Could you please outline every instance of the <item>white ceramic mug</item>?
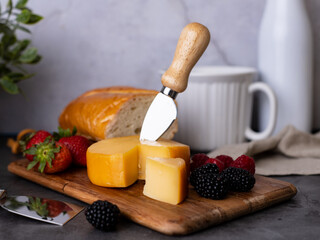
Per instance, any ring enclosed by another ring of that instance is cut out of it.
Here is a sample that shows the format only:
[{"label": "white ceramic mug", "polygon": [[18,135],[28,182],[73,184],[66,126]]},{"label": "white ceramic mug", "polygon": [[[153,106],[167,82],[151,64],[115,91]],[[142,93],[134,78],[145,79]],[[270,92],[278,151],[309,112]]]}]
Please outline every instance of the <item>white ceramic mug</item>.
[{"label": "white ceramic mug", "polygon": [[[191,149],[203,151],[212,150],[223,145],[244,142],[246,138],[250,140],[256,140],[265,138],[271,135],[274,129],[276,121],[277,103],[275,95],[271,88],[263,82],[253,82],[257,77],[256,69],[244,67],[214,66],[205,66],[203,67],[195,67],[190,74],[187,90],[183,93],[178,95],[177,99],[178,105],[178,114],[179,130],[174,139],[189,145]],[[269,122],[265,130],[261,132],[256,132],[251,129],[250,123],[252,112],[252,94],[257,91],[261,91],[266,94],[270,104]]]}]

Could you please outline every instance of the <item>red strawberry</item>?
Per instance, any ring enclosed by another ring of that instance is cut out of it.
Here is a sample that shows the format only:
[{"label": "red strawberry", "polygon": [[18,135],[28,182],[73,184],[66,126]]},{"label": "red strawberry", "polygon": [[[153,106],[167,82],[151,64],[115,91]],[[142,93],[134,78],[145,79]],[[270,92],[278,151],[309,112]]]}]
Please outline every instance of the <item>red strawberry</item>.
[{"label": "red strawberry", "polygon": [[76,165],[81,166],[86,166],[86,152],[91,143],[88,139],[82,136],[75,135],[77,131],[76,127],[73,128],[72,133],[70,129],[64,129],[60,127],[58,127],[58,133],[54,131],[54,136],[55,140],[64,144],[65,144],[71,153],[73,159],[73,163]]},{"label": "red strawberry", "polygon": [[50,173],[54,173],[63,171],[69,167],[72,162],[72,157],[70,152],[66,146],[62,143],[56,142],[52,139],[47,138],[44,142],[37,144],[25,151],[28,154],[33,155],[33,161],[29,164],[27,168],[28,170],[36,166],[40,172]]},{"label": "red strawberry", "polygon": [[76,136],[64,137],[59,140],[58,142],[65,144],[71,153],[73,161],[74,164],[80,166],[86,166],[86,153],[87,149],[90,145],[90,141],[86,138],[82,136],[77,136],[79,135]]},{"label": "red strawberry", "polygon": [[230,164],[230,168],[231,167],[241,168],[249,171],[253,176],[255,172],[255,163],[254,159],[250,157],[245,155],[242,155],[235,160],[235,161]]},{"label": "red strawberry", "polygon": [[[31,134],[24,142],[20,142],[20,146],[21,144],[25,150],[26,150],[37,144],[41,143],[42,142],[48,137],[52,138],[52,136],[49,132],[42,130],[40,130],[36,132]],[[28,160],[32,161],[34,156],[29,154],[25,154],[25,156]]]},{"label": "red strawberry", "polygon": [[195,170],[197,168],[202,166],[203,164],[204,166],[205,161],[209,159],[209,158],[206,154],[202,153],[198,153],[198,154],[193,155],[191,159],[192,161],[190,165],[190,167],[191,171]]},{"label": "red strawberry", "polygon": [[215,158],[223,162],[225,166],[225,168],[229,167],[232,162],[234,161],[233,158],[227,155],[218,155],[220,156],[216,156]]},{"label": "red strawberry", "polygon": [[220,172],[224,170],[225,168],[225,164],[221,161],[215,158],[208,158],[205,162],[204,164],[213,163],[211,164],[216,164],[218,167],[220,171]]}]

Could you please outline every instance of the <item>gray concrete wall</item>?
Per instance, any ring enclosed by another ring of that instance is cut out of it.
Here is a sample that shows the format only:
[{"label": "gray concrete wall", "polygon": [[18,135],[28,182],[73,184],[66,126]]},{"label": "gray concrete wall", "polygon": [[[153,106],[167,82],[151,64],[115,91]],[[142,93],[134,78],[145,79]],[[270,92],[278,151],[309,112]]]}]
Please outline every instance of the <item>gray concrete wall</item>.
[{"label": "gray concrete wall", "polygon": [[[33,45],[37,47],[44,59],[38,64],[28,69],[37,75],[27,80],[20,85],[27,97],[19,96],[11,96],[0,90],[0,133],[14,133],[24,128],[29,127],[37,129],[55,130],[57,126],[57,119],[64,106],[70,101],[85,91],[93,88],[117,85],[127,85],[152,89],[160,89],[161,85],[158,71],[170,65],[180,32],[187,23],[196,21],[208,26],[213,39],[198,65],[219,65],[228,64],[257,67],[257,36],[265,2],[264,0],[124,0],[30,0],[29,6],[36,12],[44,16],[44,20],[31,28]],[[315,35],[315,69],[314,128],[320,128],[320,97],[317,93],[320,89],[320,71],[318,67],[320,59],[320,36],[318,31],[320,23],[320,0],[308,0],[307,4]]]}]

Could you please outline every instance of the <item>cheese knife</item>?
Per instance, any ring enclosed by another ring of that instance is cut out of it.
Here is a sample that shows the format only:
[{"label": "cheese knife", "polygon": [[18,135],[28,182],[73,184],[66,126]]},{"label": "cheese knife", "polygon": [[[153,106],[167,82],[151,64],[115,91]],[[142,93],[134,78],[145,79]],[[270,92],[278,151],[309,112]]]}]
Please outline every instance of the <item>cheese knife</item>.
[{"label": "cheese knife", "polygon": [[176,98],[177,94],[183,92],[187,87],[189,75],[192,69],[202,55],[208,45],[210,38],[210,34],[207,28],[201,24],[193,22],[185,26],[180,35],[175,52],[173,60],[169,68],[162,76],[161,80],[163,87],[161,91],[156,96],[149,108],[144,119],[140,135],[140,141],[144,140],[155,141],[159,139],[173,123],[177,117],[177,108],[174,99]]},{"label": "cheese knife", "polygon": [[84,209],[84,207],[69,203],[45,198],[41,198],[32,196],[7,196],[6,191],[0,188],[0,206],[6,210],[16,214],[20,215],[45,222],[62,226],[74,217]]}]

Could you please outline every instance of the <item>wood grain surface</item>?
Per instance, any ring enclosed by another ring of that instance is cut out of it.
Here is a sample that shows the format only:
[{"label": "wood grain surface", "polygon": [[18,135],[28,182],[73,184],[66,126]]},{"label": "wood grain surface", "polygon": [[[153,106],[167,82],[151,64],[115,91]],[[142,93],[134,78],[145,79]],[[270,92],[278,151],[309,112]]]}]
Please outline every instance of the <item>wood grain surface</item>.
[{"label": "wood grain surface", "polygon": [[118,205],[123,215],[129,219],[139,224],[168,235],[184,235],[257,211],[294,197],[297,192],[296,188],[290,183],[274,179],[256,175],[256,183],[251,192],[245,193],[229,193],[226,199],[222,200],[213,200],[200,197],[190,185],[188,198],[182,204],[174,205],[163,203],[146,197],[142,193],[144,182],[140,180],[131,186],[127,188],[120,189],[100,187],[92,184],[88,179],[85,168],[73,168],[63,173],[51,175],[38,173],[34,170],[27,171],[26,167],[29,161],[25,159],[21,159],[9,164],[8,170],[12,173],[29,180],[87,203],[90,204],[97,200],[106,200]]}]

